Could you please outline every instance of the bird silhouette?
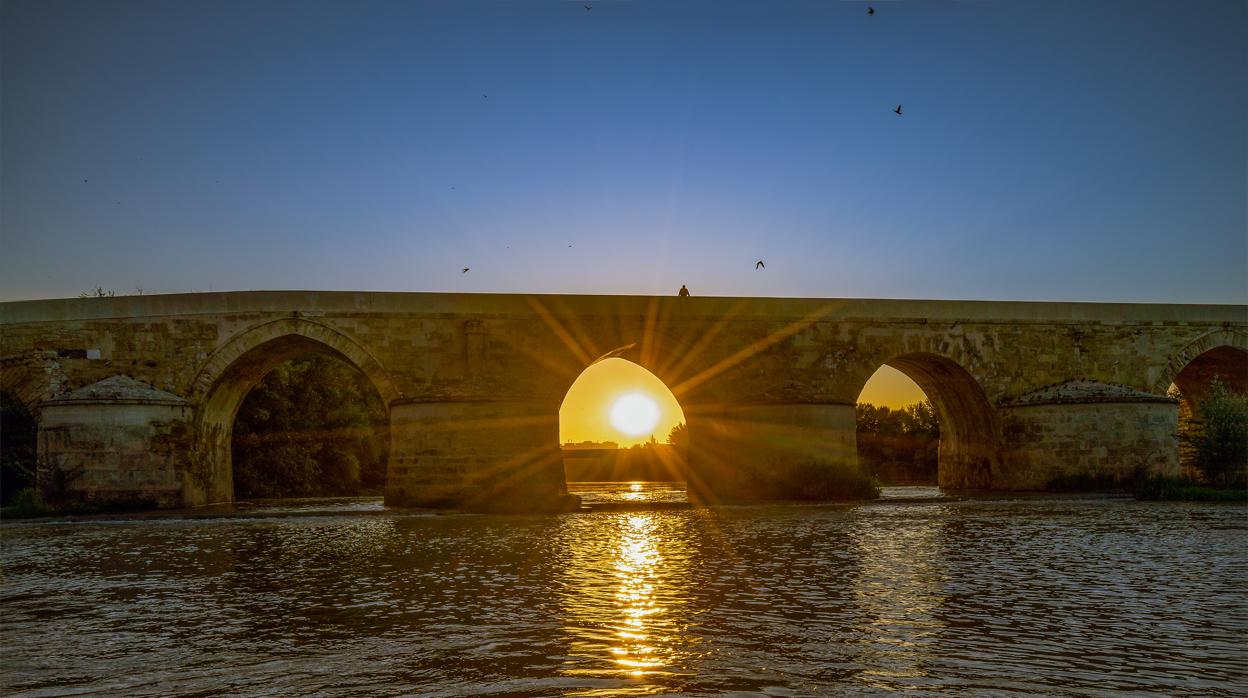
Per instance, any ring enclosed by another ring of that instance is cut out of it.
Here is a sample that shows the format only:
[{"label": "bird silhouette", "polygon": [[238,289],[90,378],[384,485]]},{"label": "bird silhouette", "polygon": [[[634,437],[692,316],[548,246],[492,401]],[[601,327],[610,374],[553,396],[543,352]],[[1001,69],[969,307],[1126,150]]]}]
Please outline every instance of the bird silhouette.
[{"label": "bird silhouette", "polygon": [[765,269],[765,265],[763,261],[764,260],[758,260],[755,266],[756,270],[759,269]]},{"label": "bird silhouette", "polygon": [[487,94],[483,94],[482,96],[484,99],[488,99],[488,95]]},{"label": "bird silhouette", "polygon": [[85,183],[89,182],[88,181],[88,179],[84,178],[83,181]]},{"label": "bird silhouette", "polygon": [[867,14],[868,16],[872,16],[876,13],[873,7],[869,6],[867,9]]},{"label": "bird silhouette", "polygon": [[583,5],[584,9],[587,11],[591,11],[592,9],[592,5]]},{"label": "bird silhouette", "polygon": [[902,107],[899,103],[896,108],[893,110],[898,116],[902,115]]},{"label": "bird silhouette", "polygon": [[468,267],[464,267],[461,272],[461,274],[465,274],[469,272],[470,270],[470,268]]}]

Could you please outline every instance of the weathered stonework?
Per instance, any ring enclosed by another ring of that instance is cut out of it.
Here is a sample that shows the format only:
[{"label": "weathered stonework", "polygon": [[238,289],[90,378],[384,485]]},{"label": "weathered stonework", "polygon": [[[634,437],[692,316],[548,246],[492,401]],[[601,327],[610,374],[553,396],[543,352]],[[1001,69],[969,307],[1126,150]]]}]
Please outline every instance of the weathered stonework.
[{"label": "weathered stonework", "polygon": [[[164,405],[187,423],[185,438],[152,427],[152,443],[182,443],[176,450],[150,450],[180,477],[181,505],[231,500],[230,443],[234,415],[246,394],[267,371],[288,358],[316,352],[337,356],[363,370],[392,412],[392,457],[387,489],[390,502],[466,506],[488,500],[560,505],[564,496],[557,440],[558,404],[584,368],[606,355],[620,355],[652,371],[671,388],[685,411],[691,436],[690,478],[711,500],[749,499],[751,488],[797,460],[855,463],[853,405],[867,380],[884,363],[911,376],[931,398],[941,419],[940,480],[946,488],[1021,489],[1041,487],[1056,473],[1143,466],[1168,472],[1177,459],[1166,389],[1175,380],[1196,398],[1212,374],[1248,385],[1248,307],[1184,305],[318,292],[248,292],[32,301],[0,304],[0,387],[32,407],[120,373],[184,401],[185,406]],[[1025,402],[1021,398],[1073,380],[1122,387],[1135,397],[1105,401]],[[84,461],[109,422],[80,416],[91,432],[75,442]],[[66,426],[64,405],[39,416],[49,433]],[[144,424],[179,421],[144,412]]]},{"label": "weathered stonework", "polygon": [[388,469],[390,485],[386,488],[386,500],[389,505],[421,507],[462,507],[481,510],[520,511],[558,511],[576,508],[580,500],[568,496],[558,438],[557,405],[553,413],[548,404],[501,401],[443,401],[435,402],[399,402],[391,405],[392,448]]},{"label": "weathered stonework", "polygon": [[1002,407],[1004,430],[1003,453],[1007,466],[1000,486],[1010,489],[1041,490],[1057,478],[1080,476],[1128,482],[1137,473],[1174,476],[1179,474],[1177,433],[1178,429],[1178,401],[1167,397],[1087,380],[1073,380],[1029,393]]},{"label": "weathered stonework", "polygon": [[186,400],[120,374],[44,402],[40,411],[38,442],[41,480],[48,481],[49,471],[59,471],[66,486],[65,497],[77,500],[126,500],[151,503],[157,506],[177,506],[183,503],[183,482],[189,460],[191,407]]}]

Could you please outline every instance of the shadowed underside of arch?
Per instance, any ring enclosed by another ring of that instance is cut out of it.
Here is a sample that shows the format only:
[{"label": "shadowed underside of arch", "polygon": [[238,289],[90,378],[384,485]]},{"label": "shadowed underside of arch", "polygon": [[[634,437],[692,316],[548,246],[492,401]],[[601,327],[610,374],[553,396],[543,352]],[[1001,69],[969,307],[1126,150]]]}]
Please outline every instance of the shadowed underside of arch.
[{"label": "shadowed underside of arch", "polygon": [[1232,346],[1222,345],[1208,350],[1194,358],[1176,374],[1173,381],[1186,399],[1199,399],[1207,393],[1216,377],[1227,387],[1236,392],[1248,392],[1248,350]]},{"label": "shadowed underside of arch", "polygon": [[1242,391],[1248,390],[1248,334],[1230,329],[1222,329],[1204,335],[1189,344],[1171,357],[1160,377],[1153,386],[1153,393],[1164,394],[1172,382],[1184,393],[1200,394],[1204,392],[1213,375],[1221,375],[1223,381],[1235,390]]},{"label": "shadowed underside of arch", "polygon": [[234,420],[245,397],[264,376],[280,364],[295,358],[318,353],[332,356],[365,373],[387,406],[398,396],[384,371],[372,356],[350,338],[322,325],[307,321],[291,319],[268,323],[252,329],[233,339],[209,358],[193,385],[193,395],[199,396],[197,415],[196,442],[193,455],[193,470],[186,483],[185,497],[188,504],[227,502],[233,500],[233,486],[231,446]]},{"label": "shadowed underside of arch", "polygon": [[941,487],[951,489],[989,489],[999,469],[999,429],[995,412],[978,382],[970,373],[948,357],[928,353],[910,353],[892,358],[885,363],[905,374],[921,388],[932,403],[939,418],[940,432],[938,482]]}]

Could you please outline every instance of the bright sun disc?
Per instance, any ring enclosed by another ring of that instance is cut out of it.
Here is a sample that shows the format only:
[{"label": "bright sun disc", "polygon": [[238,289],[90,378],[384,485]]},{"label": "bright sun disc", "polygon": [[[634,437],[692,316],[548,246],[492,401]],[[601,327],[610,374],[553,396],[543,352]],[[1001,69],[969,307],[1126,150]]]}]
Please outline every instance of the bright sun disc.
[{"label": "bright sun disc", "polygon": [[658,423],[660,416],[659,408],[653,399],[639,393],[631,393],[620,397],[613,404],[610,411],[610,420],[613,426],[621,432],[630,436],[641,436],[652,432]]}]

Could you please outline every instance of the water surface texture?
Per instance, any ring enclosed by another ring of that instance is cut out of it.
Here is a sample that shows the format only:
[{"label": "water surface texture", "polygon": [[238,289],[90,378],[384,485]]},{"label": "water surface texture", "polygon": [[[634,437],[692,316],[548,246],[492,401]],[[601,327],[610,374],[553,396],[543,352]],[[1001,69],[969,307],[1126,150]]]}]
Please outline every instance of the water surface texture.
[{"label": "water surface texture", "polygon": [[0,665],[0,693],[21,696],[64,694],[167,695],[597,695],[660,694],[873,695],[902,690],[916,696],[974,689],[999,695],[1242,694],[1248,691],[1248,527],[1243,507],[1100,500],[885,502],[856,507],[772,506],[517,517],[339,512],[278,517],[21,524],[5,523],[0,538],[3,661]]}]

